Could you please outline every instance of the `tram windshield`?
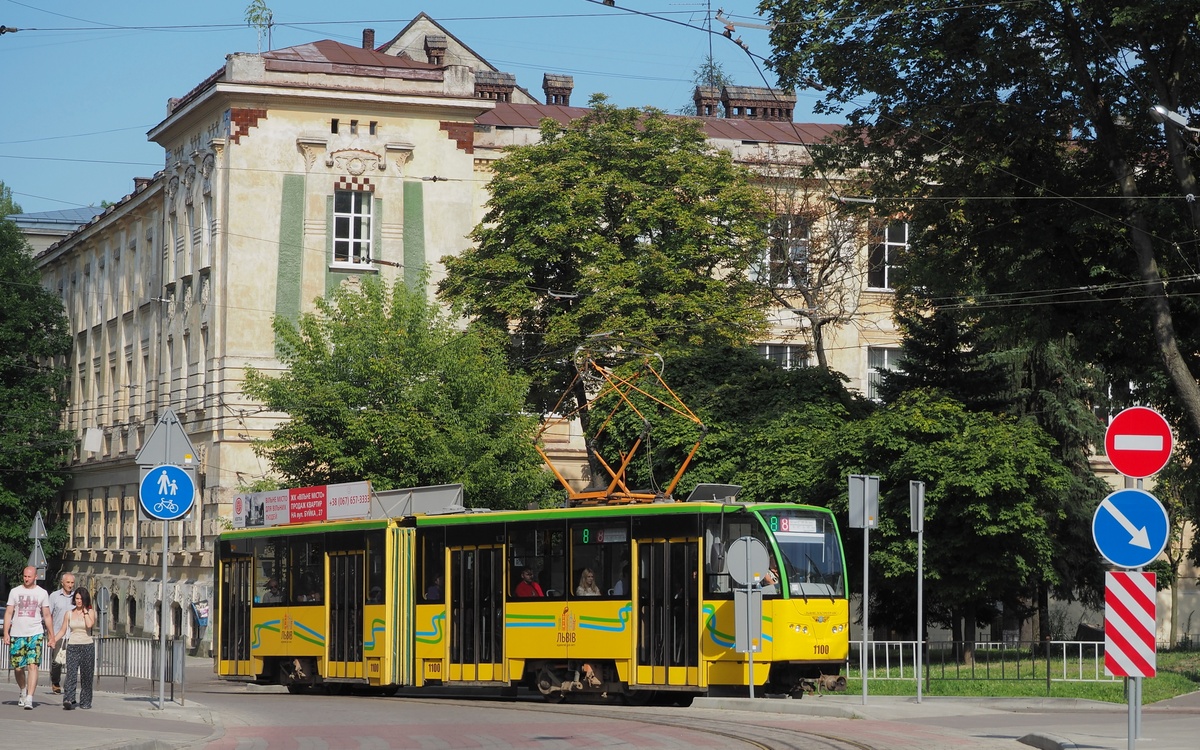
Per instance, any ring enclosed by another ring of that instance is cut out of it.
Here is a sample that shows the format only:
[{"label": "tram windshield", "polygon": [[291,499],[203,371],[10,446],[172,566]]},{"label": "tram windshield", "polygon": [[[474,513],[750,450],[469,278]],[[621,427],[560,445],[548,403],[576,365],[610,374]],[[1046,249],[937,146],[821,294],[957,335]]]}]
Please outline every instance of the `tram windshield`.
[{"label": "tram windshield", "polygon": [[832,518],[826,515],[799,510],[763,512],[763,517],[784,559],[786,578],[791,596],[841,597],[845,595],[843,561],[840,543]]}]

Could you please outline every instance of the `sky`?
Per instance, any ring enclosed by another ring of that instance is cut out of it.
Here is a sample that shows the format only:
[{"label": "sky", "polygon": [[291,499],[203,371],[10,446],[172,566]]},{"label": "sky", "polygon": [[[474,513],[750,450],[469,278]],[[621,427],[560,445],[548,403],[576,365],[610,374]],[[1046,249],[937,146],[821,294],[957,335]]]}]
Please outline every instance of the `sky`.
[{"label": "sky", "polygon": [[[180,97],[224,65],[227,53],[258,51],[258,34],[243,20],[251,0],[211,0],[206,3],[182,3],[175,0],[121,0],[105,3],[77,0],[0,0],[0,25],[20,30],[0,35],[0,67],[4,79],[0,109],[0,177],[24,212],[42,212],[115,202],[132,191],[134,177],[151,176],[163,165],[162,149],[148,141],[145,134],[165,117],[168,98]],[[615,8],[586,0],[427,0],[420,2],[360,0],[348,5],[310,0],[266,0],[275,18],[269,46],[276,49],[327,39],[359,46],[364,28],[375,28],[377,45],[389,40],[422,10],[500,70],[515,74],[519,85],[540,98],[543,72],[573,75],[572,105],[585,105],[592,93],[603,92],[618,106],[651,106],[677,112],[691,101],[694,73],[710,52],[738,85],[775,85],[775,77],[760,63],[723,35],[706,33],[707,19],[723,9],[723,16],[738,23],[759,24],[755,0],[618,0]],[[755,56],[770,57],[768,31],[740,25],[734,32]],[[816,91],[797,91],[796,121],[812,121]],[[712,20],[711,27],[721,33],[724,24]]]}]

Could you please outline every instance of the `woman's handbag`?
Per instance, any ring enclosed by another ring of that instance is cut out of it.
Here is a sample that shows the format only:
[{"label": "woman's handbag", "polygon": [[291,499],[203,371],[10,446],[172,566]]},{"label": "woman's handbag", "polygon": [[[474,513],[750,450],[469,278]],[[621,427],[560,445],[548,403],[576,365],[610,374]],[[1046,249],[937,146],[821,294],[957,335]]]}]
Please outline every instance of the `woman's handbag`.
[{"label": "woman's handbag", "polygon": [[60,646],[54,658],[55,665],[66,666],[67,647],[70,635],[68,630],[68,633],[63,642]]}]

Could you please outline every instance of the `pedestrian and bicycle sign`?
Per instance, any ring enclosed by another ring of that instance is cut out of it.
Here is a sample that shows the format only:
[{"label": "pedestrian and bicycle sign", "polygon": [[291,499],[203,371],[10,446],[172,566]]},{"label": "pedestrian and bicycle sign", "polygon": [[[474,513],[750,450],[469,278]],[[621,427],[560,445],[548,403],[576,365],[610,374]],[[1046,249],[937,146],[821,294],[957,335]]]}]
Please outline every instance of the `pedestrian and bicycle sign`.
[{"label": "pedestrian and bicycle sign", "polygon": [[1154,573],[1134,572],[1107,572],[1105,591],[1105,671],[1107,675],[1121,677],[1154,677],[1156,673],[1156,577]]},{"label": "pedestrian and bicycle sign", "polygon": [[160,465],[151,468],[142,480],[139,487],[139,501],[144,514],[155,520],[168,521],[180,519],[189,513],[194,503],[195,495],[195,485],[189,473],[175,465]]},{"label": "pedestrian and bicycle sign", "polygon": [[1097,548],[1104,557],[1118,567],[1131,568],[1141,567],[1153,561],[1165,548],[1168,535],[1168,518],[1165,509],[1156,497],[1145,491],[1136,489],[1123,489],[1109,494],[1100,504],[1094,514],[1092,527],[1093,537]]},{"label": "pedestrian and bicycle sign", "polygon": [[1134,478],[1145,478],[1157,473],[1167,464],[1173,447],[1173,438],[1169,425],[1164,417],[1155,410],[1144,407],[1132,407],[1122,411],[1113,418],[1106,431],[1105,440],[1105,455],[1119,473]]}]

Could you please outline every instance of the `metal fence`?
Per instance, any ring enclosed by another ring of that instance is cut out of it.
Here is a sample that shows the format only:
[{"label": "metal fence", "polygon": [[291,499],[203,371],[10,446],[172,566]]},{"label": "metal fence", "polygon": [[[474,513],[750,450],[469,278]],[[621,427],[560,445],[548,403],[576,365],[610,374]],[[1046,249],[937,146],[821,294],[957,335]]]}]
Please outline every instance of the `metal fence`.
[{"label": "metal fence", "polygon": [[[96,647],[95,682],[97,687],[107,687],[104,679],[121,678],[121,692],[128,693],[130,679],[148,681],[151,694],[157,690],[159,678],[161,647],[158,639],[115,636],[93,638]],[[165,685],[170,687],[170,699],[175,701],[175,687],[179,685],[180,693],[179,703],[183,705],[185,689],[185,639],[175,639],[168,642]],[[11,682],[13,677],[7,644],[0,644],[0,670],[7,672],[7,679]],[[44,644],[39,671],[47,673],[43,679],[47,679],[52,657],[48,644]]]},{"label": "metal fence", "polygon": [[[1104,669],[1104,643],[1089,641],[937,642],[927,642],[922,653],[923,669],[917,670],[917,641],[869,641],[867,645],[866,675],[868,679],[891,680],[914,680],[920,672],[926,680],[1018,680],[1045,681],[1048,689],[1053,682],[1112,682],[1121,679],[1106,675]],[[859,658],[862,642],[852,642],[849,668],[857,671],[862,663]]]}]

